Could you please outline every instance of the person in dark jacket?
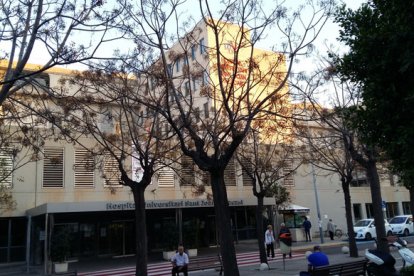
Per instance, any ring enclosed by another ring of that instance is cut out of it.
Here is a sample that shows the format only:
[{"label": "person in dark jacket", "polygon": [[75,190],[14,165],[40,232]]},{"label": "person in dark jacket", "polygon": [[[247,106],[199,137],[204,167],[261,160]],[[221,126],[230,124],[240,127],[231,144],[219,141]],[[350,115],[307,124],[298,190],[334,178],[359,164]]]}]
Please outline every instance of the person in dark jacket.
[{"label": "person in dark jacket", "polygon": [[281,223],[281,226],[278,237],[280,248],[281,251],[283,255],[283,258],[285,258],[287,253],[288,253],[290,258],[292,258],[291,245],[292,247],[292,239],[290,231],[288,227],[283,223]]},{"label": "person in dark jacket", "polygon": [[305,215],[304,220],[303,225],[302,225],[304,228],[306,240],[308,243],[308,241],[312,241],[310,233],[311,225],[311,223]]}]

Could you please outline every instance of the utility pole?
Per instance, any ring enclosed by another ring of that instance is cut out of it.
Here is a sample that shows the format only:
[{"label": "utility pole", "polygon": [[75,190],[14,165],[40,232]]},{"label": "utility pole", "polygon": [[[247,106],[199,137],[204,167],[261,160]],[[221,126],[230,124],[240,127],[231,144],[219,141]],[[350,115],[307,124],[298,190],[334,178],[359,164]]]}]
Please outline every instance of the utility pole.
[{"label": "utility pole", "polygon": [[318,192],[316,184],[316,180],[315,169],[313,163],[311,163],[312,171],[313,182],[315,197],[317,212],[318,219],[319,229],[321,244],[325,243],[324,242],[323,233],[321,216],[320,211],[319,203]]}]

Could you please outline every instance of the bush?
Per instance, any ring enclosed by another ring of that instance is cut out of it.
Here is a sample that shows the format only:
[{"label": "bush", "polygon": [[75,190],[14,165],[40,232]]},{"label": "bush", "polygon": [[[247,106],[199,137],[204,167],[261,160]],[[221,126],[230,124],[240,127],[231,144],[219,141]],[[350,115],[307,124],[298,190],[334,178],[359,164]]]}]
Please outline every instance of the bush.
[{"label": "bush", "polygon": [[51,260],[54,262],[63,262],[67,260],[65,259],[69,256],[71,247],[71,238],[69,230],[65,228],[60,228],[62,229],[58,229],[52,234],[51,241]]},{"label": "bush", "polygon": [[409,276],[414,275],[414,265],[410,265],[412,266],[407,266],[401,269],[400,272],[400,276]]}]

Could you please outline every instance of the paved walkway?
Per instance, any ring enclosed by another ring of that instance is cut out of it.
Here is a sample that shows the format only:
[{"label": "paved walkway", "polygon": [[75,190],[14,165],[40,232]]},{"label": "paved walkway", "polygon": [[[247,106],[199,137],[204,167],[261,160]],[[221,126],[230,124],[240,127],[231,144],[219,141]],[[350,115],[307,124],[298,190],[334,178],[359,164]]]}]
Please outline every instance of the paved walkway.
[{"label": "paved walkway", "polygon": [[[311,250],[315,244],[320,244],[315,240],[312,242],[301,242],[293,243],[292,249],[293,255],[292,259],[286,258],[284,262],[278,249],[276,252],[276,258],[269,261],[270,270],[264,271],[259,271],[258,245],[256,240],[250,240],[241,242],[235,245],[238,259],[240,275],[244,276],[253,275],[298,275],[299,271],[307,269],[307,262],[305,258],[305,252]],[[134,275],[135,265],[135,259],[133,256],[122,258],[105,258],[96,260],[84,261],[84,260],[70,264],[70,269],[76,269],[79,276],[129,276]],[[350,257],[346,254],[341,253],[341,247],[348,242],[325,240],[325,243],[321,245],[323,251],[327,252],[331,264],[357,260]],[[150,276],[156,276],[170,275],[171,266],[168,261],[163,261],[155,256],[150,256],[148,268]],[[190,272],[189,275],[210,276],[217,276],[219,272],[212,270],[206,270],[204,271]],[[219,249],[215,248],[208,248],[199,250],[199,255],[203,255],[214,254]],[[32,268],[30,275],[43,275],[43,267]],[[360,252],[360,256],[363,256],[363,252]],[[13,274],[16,275],[24,275],[22,274]]]},{"label": "paved walkway", "polygon": [[[305,258],[305,252],[312,249],[314,245],[319,244],[315,239],[313,242],[301,242],[293,243],[293,259],[286,258],[284,262],[279,250],[276,250],[276,258],[269,261],[270,270],[266,271],[259,271],[259,265],[258,246],[256,240],[242,241],[235,245],[237,254],[237,258],[241,275],[298,275],[299,271],[307,268],[307,262]],[[79,276],[130,276],[134,275],[135,267],[135,260],[133,256],[128,258],[104,260],[101,262],[83,262],[75,263],[71,266],[77,269]],[[341,245],[345,245],[348,243],[341,241],[332,241],[328,240],[322,246],[322,248],[330,251],[334,250],[334,253],[328,253],[331,263],[345,262],[352,260],[349,256],[340,252]],[[156,260],[151,257],[148,267],[148,276],[158,276],[171,275],[171,267],[169,262]],[[190,272],[189,275],[212,276],[217,276],[219,272],[212,270],[206,270],[204,271]],[[199,256],[213,254],[219,249],[214,248],[204,248],[199,251]]]}]

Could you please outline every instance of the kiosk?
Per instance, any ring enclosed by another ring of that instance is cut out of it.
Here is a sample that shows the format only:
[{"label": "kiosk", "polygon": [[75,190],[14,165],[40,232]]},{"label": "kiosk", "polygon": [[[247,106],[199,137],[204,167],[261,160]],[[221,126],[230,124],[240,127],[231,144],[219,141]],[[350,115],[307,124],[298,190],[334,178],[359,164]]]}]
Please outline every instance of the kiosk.
[{"label": "kiosk", "polygon": [[302,225],[305,216],[309,216],[310,210],[309,208],[293,204],[291,204],[286,206],[279,209],[279,214],[283,215],[283,220],[285,224],[289,229],[291,233],[292,237],[292,241],[298,242],[299,241],[306,241],[305,237],[304,232]]}]

